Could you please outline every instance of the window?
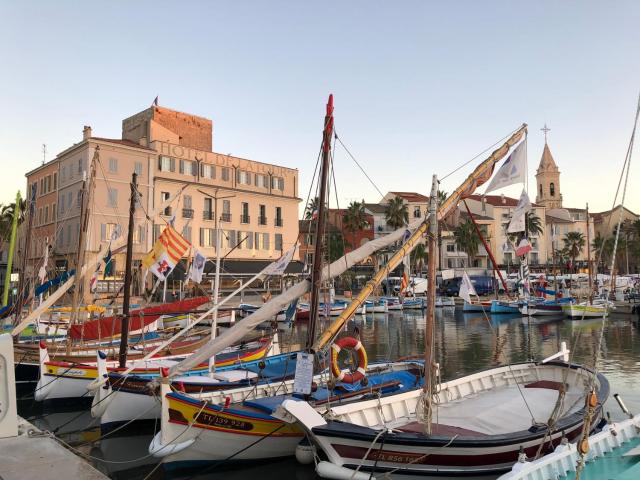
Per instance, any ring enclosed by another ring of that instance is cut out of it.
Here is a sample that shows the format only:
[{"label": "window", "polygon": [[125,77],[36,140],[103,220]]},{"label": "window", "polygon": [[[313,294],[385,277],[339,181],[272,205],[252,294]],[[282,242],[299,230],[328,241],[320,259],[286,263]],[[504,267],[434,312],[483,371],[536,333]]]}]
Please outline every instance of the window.
[{"label": "window", "polygon": [[60,245],[64,245],[64,228],[61,228],[60,231],[58,239],[58,244]]},{"label": "window", "polygon": [[272,177],[272,189],[274,189],[282,191],[284,190],[284,179],[285,178],[273,176],[275,177]]},{"label": "window", "polygon": [[179,161],[179,172],[180,174],[184,174],[185,172],[185,160],[181,159]]},{"label": "window", "polygon": [[134,172],[139,176],[143,175],[142,174],[143,169],[142,162],[135,162],[134,165]]},{"label": "window", "polygon": [[306,255],[306,264],[308,265],[312,265],[313,261],[313,253],[308,252]]},{"label": "window", "polygon": [[274,239],[274,243],[275,243],[274,247],[276,251],[278,251],[282,252],[283,248],[283,239],[282,234],[276,233]]},{"label": "window", "polygon": [[204,220],[213,220],[214,218],[213,206],[213,202],[212,198],[204,198],[203,217]]},{"label": "window", "polygon": [[269,184],[267,175],[257,174],[255,176],[255,184],[257,187],[264,188],[268,188]]},{"label": "window", "polygon": [[161,225],[154,225],[153,228],[153,240],[155,243],[158,239],[161,233]]},{"label": "window", "polygon": [[455,260],[451,259],[447,259],[447,268],[454,268],[455,266]]},{"label": "window", "polygon": [[67,197],[67,207],[69,210],[73,207],[73,203],[72,192],[68,192]]},{"label": "window", "polygon": [[236,231],[234,230],[226,230],[228,231],[224,231],[225,238],[227,239],[227,247],[231,249],[235,247],[236,245]]},{"label": "window", "polygon": [[82,192],[83,191],[79,190],[76,195],[76,205],[79,209],[81,207],[82,201]]},{"label": "window", "polygon": [[193,176],[197,176],[198,167],[197,162],[193,161],[191,163],[191,175]]},{"label": "window", "polygon": [[134,229],[133,242],[136,244],[141,244],[144,242],[145,234],[145,229],[144,225],[139,225]]},{"label": "window", "polygon": [[37,221],[37,225],[41,225],[43,222],[43,209],[41,208],[38,209]]},{"label": "window", "polygon": [[63,166],[61,172],[61,180],[64,181],[66,180],[66,166]]},{"label": "window", "polygon": [[249,213],[249,204],[245,202],[242,202],[241,207],[241,220],[240,218],[241,223],[245,223],[246,224],[250,222]]},{"label": "window", "polygon": [[[170,192],[161,192],[161,204],[162,204],[168,200],[169,200],[170,196]],[[172,215],[171,208],[170,206],[166,206],[162,211],[161,215],[166,216],[170,216]]]},{"label": "window", "polygon": [[227,167],[223,167],[221,168],[221,172],[222,180],[225,181],[229,181],[230,177],[230,169]]},{"label": "window", "polygon": [[267,224],[266,211],[266,206],[264,205],[259,205],[259,216],[258,221],[259,225],[265,225]]},{"label": "window", "polygon": [[39,190],[38,188],[39,194],[40,196],[44,194],[44,178],[40,178],[39,183]]},{"label": "window", "polygon": [[261,244],[262,238],[261,233],[255,232],[255,243],[254,243],[256,251],[261,249]]},{"label": "window", "polygon": [[551,183],[550,184],[550,194],[552,197],[555,196],[555,186],[553,182]]},{"label": "window", "polygon": [[282,208],[280,207],[275,207],[275,222],[274,222],[276,227],[281,227],[283,226],[282,213]]},{"label": "window", "polygon": [[200,246],[205,247],[215,247],[215,229],[207,228],[200,228]]},{"label": "window", "polygon": [[189,195],[184,195],[183,200],[183,205],[182,214],[183,218],[193,218],[192,199],[193,198]]},{"label": "window", "polygon": [[109,172],[113,173],[117,173],[118,169],[118,162],[117,158],[112,158],[114,157],[110,158],[109,159]]},{"label": "window", "polygon": [[504,253],[504,263],[509,264],[513,262],[512,253],[508,252],[506,253]]},{"label": "window", "polygon": [[215,179],[215,167],[214,165],[206,164],[202,163],[204,164],[201,164],[201,170],[202,168],[201,176],[204,178]]},{"label": "window", "polygon": [[108,205],[111,207],[117,207],[117,203],[118,193],[117,189],[113,188],[108,188]]},{"label": "window", "polygon": [[183,199],[184,208],[191,209],[192,207],[192,197],[189,195],[185,195],[184,194]]},{"label": "window", "polygon": [[225,222],[230,222],[231,220],[230,200],[223,200],[222,207],[222,209],[221,220]]},{"label": "window", "polygon": [[237,182],[238,184],[251,185],[251,173],[243,170],[238,170],[237,173]]},{"label": "window", "polygon": [[57,188],[57,180],[58,176],[57,172],[55,173],[53,173],[53,189],[56,190]]},{"label": "window", "polygon": [[71,225],[67,225],[67,232],[66,239],[66,243],[68,246],[71,242],[71,234],[72,236],[71,229]]},{"label": "window", "polygon": [[420,218],[421,216],[421,211],[419,206],[415,206],[414,208],[413,215],[414,218]]},{"label": "window", "polygon": [[49,193],[51,190],[51,175],[47,176],[45,181],[46,189],[46,193]]},{"label": "window", "polygon": [[47,204],[44,208],[44,222],[45,224],[49,222],[49,207]]},{"label": "window", "polygon": [[182,230],[182,235],[185,239],[191,243],[192,241],[192,227],[190,226],[185,225]]},{"label": "window", "polygon": [[175,159],[171,157],[165,156],[160,156],[158,162],[158,167],[160,171],[169,172],[174,172],[175,170]]},{"label": "window", "polygon": [[[101,241],[108,241],[117,239],[120,235],[120,228],[118,224],[114,223],[107,223],[105,224],[101,224]],[[134,239],[136,234],[134,230]]]},{"label": "window", "polygon": [[456,251],[455,248],[455,244],[447,244],[446,247],[446,251],[451,253]]},{"label": "window", "polygon": [[255,235],[255,249],[269,250],[269,234],[267,233],[262,233],[256,232]]},{"label": "window", "polygon": [[60,198],[59,205],[59,209],[60,213],[63,213],[64,211],[64,207],[65,199],[64,195],[61,195]]},{"label": "window", "polygon": [[54,221],[56,220],[57,212],[57,207],[56,203],[53,203],[51,206],[51,217],[52,221]]},{"label": "window", "polygon": [[539,192],[541,198],[543,194],[543,187],[541,183],[539,186]]},{"label": "window", "polygon": [[79,174],[82,173],[82,159],[80,158],[79,160],[78,158],[77,171]]}]

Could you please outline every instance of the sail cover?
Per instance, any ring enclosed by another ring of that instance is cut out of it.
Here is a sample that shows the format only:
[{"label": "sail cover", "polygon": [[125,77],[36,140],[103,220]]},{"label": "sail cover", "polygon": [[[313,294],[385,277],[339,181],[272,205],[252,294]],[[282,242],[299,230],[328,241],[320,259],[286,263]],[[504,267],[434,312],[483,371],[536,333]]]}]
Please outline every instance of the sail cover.
[{"label": "sail cover", "polygon": [[[211,340],[197,351],[178,364],[170,368],[169,377],[181,375],[228,347],[238,342],[261,323],[272,318],[293,301],[308,292],[310,288],[309,280],[305,279],[272,299],[252,314],[239,322],[232,328],[224,332],[219,336]],[[323,269],[322,276],[323,281],[333,278],[343,273],[353,265],[365,259],[376,251],[402,239],[408,229],[413,233],[424,220],[420,219],[413,222],[408,226],[397,230],[385,236],[372,240],[355,250],[348,253]]]},{"label": "sail cover", "polygon": [[[129,329],[132,331],[141,329],[158,319],[162,314],[176,314],[187,313],[210,301],[209,297],[203,296],[175,302],[135,310],[130,313],[130,322]],[[117,315],[98,319],[71,326],[69,336],[75,340],[94,340],[119,335],[122,328],[122,316]]]}]

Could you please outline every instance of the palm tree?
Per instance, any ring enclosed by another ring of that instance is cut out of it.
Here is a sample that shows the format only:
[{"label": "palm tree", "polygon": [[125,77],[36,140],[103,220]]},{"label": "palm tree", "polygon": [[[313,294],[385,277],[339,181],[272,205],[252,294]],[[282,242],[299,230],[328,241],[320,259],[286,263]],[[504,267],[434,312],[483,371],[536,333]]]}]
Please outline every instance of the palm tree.
[{"label": "palm tree", "polygon": [[353,201],[346,210],[343,216],[343,223],[345,230],[352,232],[352,248],[356,249],[356,233],[368,227],[369,223],[368,223],[365,211],[364,202],[359,202]]},{"label": "palm tree", "polygon": [[539,216],[537,216],[535,212],[531,211],[525,215],[525,227],[528,237],[540,235],[544,232],[543,231],[542,222]]},{"label": "palm tree", "polygon": [[594,253],[597,259],[599,258],[600,261],[598,265],[596,265],[596,273],[600,273],[599,271],[601,263],[606,262],[605,251],[606,239],[599,234],[591,241],[591,247],[594,251]]},{"label": "palm tree", "polygon": [[[0,241],[8,241],[10,236],[15,208],[15,202],[0,207]],[[18,226],[26,219],[26,201],[21,198],[19,209]]]},{"label": "palm tree", "polygon": [[419,274],[422,270],[425,262],[427,258],[427,252],[425,244],[419,243],[413,250],[410,255],[412,264],[414,265],[414,271]]},{"label": "palm tree", "polygon": [[386,207],[385,216],[386,223],[394,230],[398,229],[408,224],[409,215],[407,206],[401,197],[397,197],[391,200],[390,200]]},{"label": "palm tree", "polygon": [[472,220],[468,218],[464,222],[460,223],[454,230],[454,237],[457,248],[463,251],[467,254],[469,261],[469,266],[471,266],[476,255],[477,255],[480,241],[476,231]]},{"label": "palm tree", "polygon": [[565,249],[572,260],[572,266],[577,272],[575,261],[576,257],[580,254],[586,242],[584,236],[581,232],[572,231],[574,232],[568,232],[563,239]]},{"label": "palm tree", "polygon": [[319,205],[319,199],[318,197],[314,197],[314,198],[310,200],[305,209],[304,215],[304,219],[306,220],[310,220],[313,218],[314,212],[318,211]]},{"label": "palm tree", "polygon": [[334,262],[340,258],[344,255],[344,239],[342,233],[338,231],[331,231],[328,236],[328,248],[327,257],[330,263]]}]

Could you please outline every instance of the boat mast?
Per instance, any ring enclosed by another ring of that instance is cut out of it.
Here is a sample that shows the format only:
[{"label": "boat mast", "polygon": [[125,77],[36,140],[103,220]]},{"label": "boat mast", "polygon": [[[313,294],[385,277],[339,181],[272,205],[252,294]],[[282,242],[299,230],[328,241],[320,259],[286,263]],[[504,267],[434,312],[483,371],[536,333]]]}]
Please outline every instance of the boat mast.
[{"label": "boat mast", "polygon": [[325,230],[326,218],[326,200],[331,141],[333,132],[333,95],[330,93],[326,107],[326,114],[324,124],[322,148],[322,161],[320,179],[320,192],[318,204],[318,216],[316,222],[314,251],[311,282],[310,311],[307,345],[307,350],[311,349],[315,338],[317,321],[319,310],[319,295],[322,269],[323,243],[323,234]]},{"label": "boat mast", "polygon": [[591,258],[590,245],[590,224],[589,217],[588,202],[586,205],[586,227],[587,233],[586,231],[587,243],[587,253],[588,275],[589,289],[588,300],[590,304],[591,302],[593,293],[592,274]]},{"label": "boat mast", "polygon": [[131,191],[129,214],[127,242],[125,265],[124,292],[122,316],[121,335],[119,353],[119,367],[122,368],[126,367],[128,344],[129,324],[129,312],[132,277],[133,236],[134,230],[134,221],[135,209],[137,198],[137,173],[134,171],[132,175],[132,180],[130,185]]},{"label": "boat mast", "polygon": [[424,370],[424,379],[423,390],[425,397],[425,409],[427,410],[425,418],[429,419],[425,425],[426,433],[431,434],[431,405],[432,383],[434,379],[432,373],[434,351],[433,353],[436,291],[436,266],[438,223],[437,212],[438,203],[437,198],[438,184],[437,175],[433,175],[431,193],[429,205],[428,264],[427,277],[428,281],[425,335]]},{"label": "boat mast", "polygon": [[7,265],[4,283],[2,306],[5,307],[8,303],[8,298],[10,287],[12,269],[13,257],[15,248],[17,227],[19,215],[21,199],[20,191],[17,191],[12,221],[12,226],[7,261]]},{"label": "boat mast", "polygon": [[[26,284],[26,269],[27,259],[30,253],[31,239],[31,234],[33,223],[33,219],[35,215],[35,207],[37,187],[34,186],[29,203],[29,217],[21,261],[19,281],[17,291],[16,307],[14,319],[14,325],[19,324],[23,306],[24,306],[24,295],[23,290]],[[19,212],[20,208],[20,204],[16,204],[15,209]]]}]

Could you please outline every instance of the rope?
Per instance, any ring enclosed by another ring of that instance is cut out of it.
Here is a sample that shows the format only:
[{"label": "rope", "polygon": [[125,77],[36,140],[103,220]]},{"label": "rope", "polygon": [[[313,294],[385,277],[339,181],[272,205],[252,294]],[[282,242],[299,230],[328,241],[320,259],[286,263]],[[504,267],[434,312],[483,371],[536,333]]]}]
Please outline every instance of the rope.
[{"label": "rope", "polygon": [[354,162],[362,172],[376,190],[380,195],[382,197],[384,197],[384,194],[373,181],[362,167],[360,164],[346,146],[338,136],[334,125],[334,137],[340,144],[344,149],[349,156]]}]

